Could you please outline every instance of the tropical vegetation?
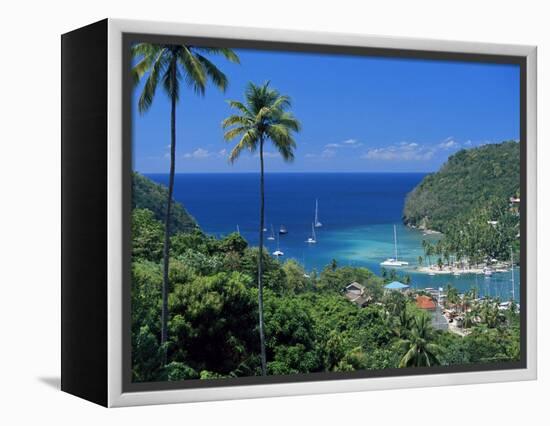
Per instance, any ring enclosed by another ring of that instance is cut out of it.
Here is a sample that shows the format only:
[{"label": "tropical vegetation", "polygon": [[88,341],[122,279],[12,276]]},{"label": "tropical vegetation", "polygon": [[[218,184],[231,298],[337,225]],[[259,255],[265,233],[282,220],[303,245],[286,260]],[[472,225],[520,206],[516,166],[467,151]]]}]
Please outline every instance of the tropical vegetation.
[{"label": "tropical vegetation", "polygon": [[463,149],[450,156],[438,172],[428,175],[407,195],[403,213],[404,222],[409,225],[447,233],[452,224],[459,220],[470,220],[489,205],[491,206],[487,214],[505,210],[508,206],[510,197],[519,195],[520,175],[520,144],[514,141],[509,141],[498,144],[489,144],[471,149]]},{"label": "tropical vegetation", "polygon": [[499,144],[491,144],[472,149],[462,150],[451,156],[438,172],[425,177],[422,182],[407,195],[403,214],[404,222],[410,226],[444,232],[443,238],[423,241],[424,259],[431,265],[437,265],[441,268],[453,262],[462,266],[471,266],[490,263],[496,261],[509,261],[513,253],[516,263],[519,259],[520,212],[518,202],[520,194],[520,145],[513,140]]}]

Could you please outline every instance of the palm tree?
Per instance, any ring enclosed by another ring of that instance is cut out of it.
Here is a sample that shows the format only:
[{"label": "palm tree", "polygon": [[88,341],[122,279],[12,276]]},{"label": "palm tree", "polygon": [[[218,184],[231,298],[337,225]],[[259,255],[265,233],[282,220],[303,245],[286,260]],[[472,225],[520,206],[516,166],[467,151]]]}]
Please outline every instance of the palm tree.
[{"label": "palm tree", "polygon": [[288,162],[294,160],[294,149],[296,145],[293,134],[299,131],[301,126],[299,122],[288,110],[291,106],[290,98],[269,87],[269,81],[262,85],[248,84],[245,93],[245,102],[235,101],[229,101],[229,105],[238,111],[237,114],[231,115],[222,122],[222,127],[226,130],[224,137],[225,141],[230,141],[237,137],[241,138],[229,155],[229,159],[233,164],[243,151],[255,152],[259,149],[260,169],[260,214],[259,237],[258,274],[258,297],[260,342],[262,375],[266,375],[266,360],[263,309],[263,285],[262,281],[263,257],[264,212],[265,208],[264,195],[264,148],[266,141],[270,140],[283,159]]},{"label": "palm tree", "polygon": [[410,367],[428,367],[441,364],[437,356],[442,350],[437,344],[431,343],[434,339],[433,330],[430,324],[430,318],[426,315],[417,315],[414,319],[411,331],[407,339],[400,340],[400,345],[404,352],[399,364],[399,368]]},{"label": "palm tree", "polygon": [[[218,88],[225,92],[228,83],[227,78],[205,55],[220,54],[230,61],[238,63],[239,59],[231,49],[202,47],[182,45],[138,43],[132,46],[132,55],[136,61],[132,71],[135,85],[144,80],[143,88],[138,101],[138,109],[140,113],[145,113],[151,106],[156,93],[157,86],[160,82],[170,101],[171,108],[170,123],[170,169],[168,191],[164,222],[163,269],[162,300],[161,329],[161,345],[165,344],[168,339],[167,325],[168,321],[169,265],[170,243],[170,223],[175,170],[176,146],[176,106],[180,97],[180,87],[183,80],[196,94],[204,95],[209,80]],[[166,364],[166,349],[164,349],[164,361]]]},{"label": "palm tree", "polygon": [[448,284],[447,286],[446,295],[446,300],[447,304],[456,307],[456,306],[460,300],[459,294],[457,289]]},{"label": "palm tree", "polygon": [[422,241],[422,246],[424,250],[425,254],[425,255],[428,259],[428,263],[431,268],[431,257],[434,253],[434,246],[429,241],[425,240]]}]

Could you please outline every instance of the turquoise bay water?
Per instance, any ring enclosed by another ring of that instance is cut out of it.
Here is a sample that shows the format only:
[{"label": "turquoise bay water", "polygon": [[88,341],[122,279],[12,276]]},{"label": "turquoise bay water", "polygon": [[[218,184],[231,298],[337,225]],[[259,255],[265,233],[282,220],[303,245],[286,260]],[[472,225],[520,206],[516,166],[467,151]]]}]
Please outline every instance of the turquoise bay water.
[{"label": "turquoise bay water", "polygon": [[[399,259],[408,261],[412,268],[398,268],[398,274],[411,274],[411,285],[416,288],[443,287],[450,283],[463,292],[475,285],[481,294],[508,300],[512,294],[511,273],[496,273],[490,278],[473,274],[431,276],[413,271],[419,256],[423,256],[422,239],[437,239],[437,236],[423,236],[422,232],[403,226],[401,217],[406,194],[420,182],[425,174],[417,173],[278,173],[266,175],[266,226],[270,235],[272,224],[277,238],[279,226],[285,225],[289,232],[279,237],[279,249],[285,253],[282,259],[294,258],[305,266],[308,271],[319,271],[334,258],[340,266],[346,265],[367,267],[377,273],[381,272],[380,262],[394,255],[393,226],[397,225],[398,253]],[[174,195],[197,220],[202,229],[211,235],[222,236],[239,230],[251,245],[258,245],[259,207],[259,179],[257,174],[234,173],[230,174],[176,174]],[[316,198],[319,200],[319,218],[324,226],[315,229],[317,244],[308,245],[305,241],[310,236]],[[162,174],[150,174],[150,178],[166,186],[169,176]],[[519,269],[515,274],[515,298],[519,301]],[[265,241],[265,245],[271,253],[277,249],[277,241]]]}]

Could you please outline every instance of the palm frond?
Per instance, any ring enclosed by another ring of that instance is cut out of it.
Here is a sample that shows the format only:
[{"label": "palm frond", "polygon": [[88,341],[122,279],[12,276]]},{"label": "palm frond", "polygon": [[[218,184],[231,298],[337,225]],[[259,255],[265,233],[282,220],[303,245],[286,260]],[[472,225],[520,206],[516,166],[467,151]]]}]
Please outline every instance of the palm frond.
[{"label": "palm frond", "polygon": [[243,115],[251,118],[254,116],[253,115],[246,105],[239,101],[230,100],[228,103],[229,104],[231,108],[237,109],[243,113]]},{"label": "palm frond", "polygon": [[284,126],[298,133],[301,129],[301,123],[291,114],[287,112],[284,112],[274,119],[274,123],[275,122]]},{"label": "palm frond", "polygon": [[152,103],[160,77],[166,67],[167,60],[164,49],[157,51],[155,59],[151,63],[149,75],[148,75],[138,102],[138,110],[142,113],[148,110]]},{"label": "palm frond", "polygon": [[290,162],[294,160],[294,150],[296,146],[296,143],[291,134],[288,128],[282,125],[276,124],[278,125],[271,125],[267,127],[266,132],[275,147],[279,152],[285,161]]},{"label": "palm frond", "polygon": [[171,58],[169,65],[166,69],[162,78],[163,86],[166,92],[170,99],[175,99],[177,103],[179,99],[179,82],[181,78],[181,74],[177,66],[176,58]]},{"label": "palm frond", "polygon": [[284,95],[280,95],[272,102],[271,107],[273,109],[278,109],[282,111],[283,111],[287,108],[291,108],[291,101],[290,97]]},{"label": "palm frond", "polygon": [[223,91],[225,91],[228,84],[228,80],[225,74],[218,69],[215,64],[213,64],[209,59],[197,53],[195,55],[197,59],[202,65],[208,76],[214,84],[216,86]]},{"label": "palm frond", "polygon": [[243,151],[247,149],[252,152],[255,151],[259,140],[257,132],[255,129],[250,129],[244,133],[241,139],[238,144],[234,147],[229,156],[229,160],[232,164],[236,160]]},{"label": "palm frond", "polygon": [[248,131],[249,129],[250,128],[242,127],[236,127],[224,133],[224,140],[229,141],[233,140],[236,137]]},{"label": "palm frond", "polygon": [[161,45],[149,43],[137,43],[131,46],[131,57],[138,59],[148,57],[152,58],[158,55],[159,51],[163,50],[163,46]]},{"label": "palm frond", "polygon": [[192,88],[197,94],[204,95],[207,82],[206,72],[200,61],[197,58],[187,46],[182,46],[178,51],[178,61],[184,69],[186,82],[190,88]]},{"label": "palm frond", "polygon": [[225,129],[234,125],[246,126],[251,127],[252,122],[251,121],[248,117],[244,117],[239,115],[231,115],[231,116],[227,118],[222,121],[222,128]]},{"label": "palm frond", "polygon": [[415,356],[416,349],[414,345],[413,344],[402,358],[398,366],[399,368],[403,368],[409,366],[413,360]]},{"label": "palm frond", "polygon": [[237,54],[233,50],[229,48],[209,47],[194,47],[193,50],[202,52],[210,54],[220,54],[222,55],[231,62],[240,64],[240,60]]},{"label": "palm frond", "polygon": [[224,136],[225,140],[230,140],[242,134],[241,140],[229,157],[233,163],[245,147],[252,151],[256,150],[260,140],[270,140],[285,161],[293,161],[296,144],[293,133],[300,130],[300,122],[291,114],[283,110],[290,106],[290,98],[279,94],[276,90],[269,87],[269,82],[259,85],[249,82],[245,90],[245,103],[237,101],[229,101],[230,107],[239,111],[240,114],[231,115],[222,122],[222,127],[226,129],[232,126],[238,126],[226,132]]},{"label": "palm frond", "polygon": [[134,85],[137,85],[143,76],[144,75],[145,75],[148,70],[150,66],[151,57],[149,56],[144,56],[132,69],[132,77]]}]

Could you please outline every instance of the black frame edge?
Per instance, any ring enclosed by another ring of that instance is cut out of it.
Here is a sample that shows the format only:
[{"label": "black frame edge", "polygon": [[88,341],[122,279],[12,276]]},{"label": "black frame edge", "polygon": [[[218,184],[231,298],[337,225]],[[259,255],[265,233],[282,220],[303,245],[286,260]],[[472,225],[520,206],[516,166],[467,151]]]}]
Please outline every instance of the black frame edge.
[{"label": "black frame edge", "polygon": [[61,168],[61,349],[61,390],[104,406],[108,406],[107,275],[107,91],[108,19],[61,35]]}]

